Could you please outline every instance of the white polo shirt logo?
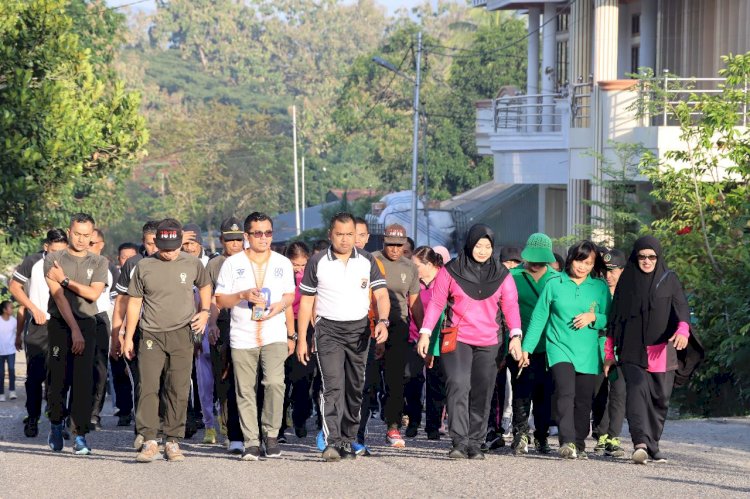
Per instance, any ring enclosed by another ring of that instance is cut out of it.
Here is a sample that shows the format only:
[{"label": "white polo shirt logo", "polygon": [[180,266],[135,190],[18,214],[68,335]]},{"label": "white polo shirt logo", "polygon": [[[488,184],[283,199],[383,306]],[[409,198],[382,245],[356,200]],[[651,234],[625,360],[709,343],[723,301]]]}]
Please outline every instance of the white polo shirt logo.
[{"label": "white polo shirt logo", "polygon": [[187,274],[183,272],[184,273],[180,273],[181,284],[186,284],[186,282]]}]

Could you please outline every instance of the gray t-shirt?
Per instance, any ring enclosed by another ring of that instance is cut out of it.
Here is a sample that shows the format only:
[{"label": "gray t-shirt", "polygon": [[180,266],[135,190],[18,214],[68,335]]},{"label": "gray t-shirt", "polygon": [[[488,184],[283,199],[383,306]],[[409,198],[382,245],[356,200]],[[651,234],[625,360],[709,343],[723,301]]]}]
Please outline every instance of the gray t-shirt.
[{"label": "gray t-shirt", "polygon": [[385,270],[386,283],[390,301],[390,310],[389,319],[391,322],[400,321],[406,322],[409,314],[408,295],[419,295],[420,289],[418,270],[415,264],[407,258],[402,257],[393,262],[383,255],[381,251],[376,251],[372,255],[381,262]]},{"label": "gray t-shirt", "polygon": [[[67,249],[47,254],[44,262],[43,269],[45,277],[56,261],[60,265],[66,277],[77,283],[88,286],[96,282],[101,282],[106,285],[108,281],[108,259],[90,252],[81,257],[72,255]],[[94,317],[99,311],[96,300],[90,302],[67,288],[63,288],[64,295],[68,302],[75,317],[80,318]],[[53,297],[50,295],[48,306],[48,312],[52,317],[63,318]]]},{"label": "gray t-shirt", "polygon": [[174,261],[162,261],[157,254],[142,259],[137,264],[128,288],[128,295],[137,298],[143,298],[143,310],[140,322],[141,329],[150,332],[163,332],[172,331],[188,325],[196,312],[193,287],[201,288],[211,284],[208,274],[200,260],[182,251]]}]

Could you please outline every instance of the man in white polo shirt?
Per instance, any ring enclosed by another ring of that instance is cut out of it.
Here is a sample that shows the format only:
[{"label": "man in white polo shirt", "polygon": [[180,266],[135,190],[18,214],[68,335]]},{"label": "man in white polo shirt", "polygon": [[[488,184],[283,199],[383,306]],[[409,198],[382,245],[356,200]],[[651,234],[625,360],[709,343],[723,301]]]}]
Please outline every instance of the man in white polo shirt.
[{"label": "man in white polo shirt", "polygon": [[370,305],[370,289],[376,301],[379,319],[372,333],[377,343],[384,343],[388,336],[388,320],[390,305],[385,280],[374,258],[368,253],[355,247],[355,221],[350,213],[339,213],[332,218],[329,228],[330,248],[314,255],[308,262],[300,285],[301,299],[298,314],[298,332],[297,357],[305,366],[309,359],[306,331],[312,318],[313,302],[316,314],[314,339],[322,381],[321,410],[323,414],[323,429],[327,445],[322,454],[325,461],[356,458],[351,445],[357,434],[363,395],[364,377],[370,339],[370,327],[368,316]]},{"label": "man in white polo shirt", "polygon": [[243,460],[258,460],[260,456],[261,433],[258,428],[257,397],[258,368],[262,368],[264,397],[261,419],[263,443],[266,458],[281,456],[277,438],[281,425],[285,389],[284,376],[284,362],[293,351],[295,338],[287,332],[293,329],[293,324],[287,326],[285,310],[293,303],[295,290],[294,272],[290,260],[271,250],[273,231],[272,220],[265,213],[253,212],[244,221],[244,236],[248,246],[245,250],[226,259],[221,268],[215,290],[216,303],[219,308],[231,308],[230,343],[235,380],[238,411],[244,438]]}]

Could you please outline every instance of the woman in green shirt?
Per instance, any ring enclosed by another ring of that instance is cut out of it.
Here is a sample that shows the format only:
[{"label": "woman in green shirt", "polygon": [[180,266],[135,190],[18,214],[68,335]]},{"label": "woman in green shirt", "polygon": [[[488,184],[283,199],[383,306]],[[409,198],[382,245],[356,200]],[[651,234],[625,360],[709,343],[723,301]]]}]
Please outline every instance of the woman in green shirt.
[{"label": "woman in green shirt", "polygon": [[548,281],[536,305],[528,328],[522,342],[523,354],[519,366],[524,367],[529,365],[529,352],[533,352],[544,334],[546,343],[547,359],[555,384],[553,404],[557,412],[560,444],[559,455],[564,458],[587,458],[585,451],[585,439],[589,434],[592,399],[597,375],[602,372],[602,342],[599,334],[605,330],[611,299],[606,282],[599,278],[607,270],[595,244],[589,241],[582,241],[569,248],[563,272]]}]

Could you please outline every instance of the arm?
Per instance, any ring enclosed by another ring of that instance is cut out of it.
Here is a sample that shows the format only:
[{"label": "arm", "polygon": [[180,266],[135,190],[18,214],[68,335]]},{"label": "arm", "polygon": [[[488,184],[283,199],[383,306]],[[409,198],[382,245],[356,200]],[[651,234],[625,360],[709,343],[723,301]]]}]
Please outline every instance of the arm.
[{"label": "arm", "polygon": [[298,360],[305,366],[309,360],[309,355],[307,341],[307,330],[310,324],[315,296],[313,295],[301,295],[300,304],[298,312],[297,329],[298,338],[297,343],[296,352]]},{"label": "arm", "polygon": [[409,294],[409,305],[412,318],[414,321],[417,328],[420,329],[424,319],[424,308],[419,293],[414,294]]},{"label": "arm", "polygon": [[288,356],[290,356],[294,353],[296,344],[296,340],[293,339],[296,334],[296,327],[293,310],[291,306],[285,309],[285,320],[287,331],[287,336]]},{"label": "arm", "polygon": [[514,278],[508,274],[501,285],[500,306],[507,326],[510,331],[510,337],[513,338],[522,335],[521,325],[520,310],[518,300],[518,293]]},{"label": "arm", "polygon": [[50,293],[66,323],[71,330],[72,344],[71,352],[75,354],[80,354],[84,352],[85,342],[79,327],[71,310],[70,305],[65,297],[63,288],[56,282],[49,278],[46,278]]},{"label": "arm", "polygon": [[34,319],[34,322],[38,325],[44,325],[47,321],[46,314],[42,311],[33,303],[24,290],[22,284],[14,279],[10,281],[9,290],[14,299],[20,303],[20,305],[24,307],[30,311]]},{"label": "arm", "polygon": [[433,292],[432,297],[427,307],[421,328],[419,331],[420,335],[425,334],[429,336],[437,323],[447,303],[451,278],[444,267],[438,273],[432,288]]},{"label": "arm", "polygon": [[[384,286],[373,290],[373,295],[376,301],[378,317],[389,317],[390,309],[390,302],[387,290]],[[374,331],[374,336],[377,344],[382,344],[387,340],[388,334],[387,328],[383,322],[377,322]]]},{"label": "arm", "polygon": [[124,332],[123,327],[126,311],[128,307],[129,297],[128,295],[118,294],[115,301],[112,317],[111,331],[110,356],[116,359],[122,354],[124,343]]},{"label": "arm", "polygon": [[[96,301],[101,295],[106,284],[105,282],[92,282],[90,286],[70,280],[67,289],[90,302]],[[52,280],[59,284],[63,282],[66,278],[65,274],[57,261],[55,261],[52,267],[47,273],[46,278],[47,276],[48,281]]]},{"label": "arm", "polygon": [[522,342],[522,349],[524,353],[532,352],[536,348],[549,319],[550,311],[550,307],[552,299],[552,290],[554,287],[554,282],[548,282],[543,291],[532,313],[530,323]]},{"label": "arm", "polygon": [[15,346],[17,351],[21,350],[23,346],[23,333],[26,319],[25,315],[26,309],[22,304],[18,309],[17,314],[17,320],[16,337]]},{"label": "arm", "polygon": [[200,299],[200,310],[193,317],[191,321],[193,330],[196,331],[204,331],[210,315],[212,291],[212,285],[208,283],[199,288],[198,292]]},{"label": "arm", "polygon": [[129,360],[135,357],[133,340],[141,309],[143,298],[140,297],[130,296],[127,302],[126,321],[126,329],[123,349],[123,353]]}]

